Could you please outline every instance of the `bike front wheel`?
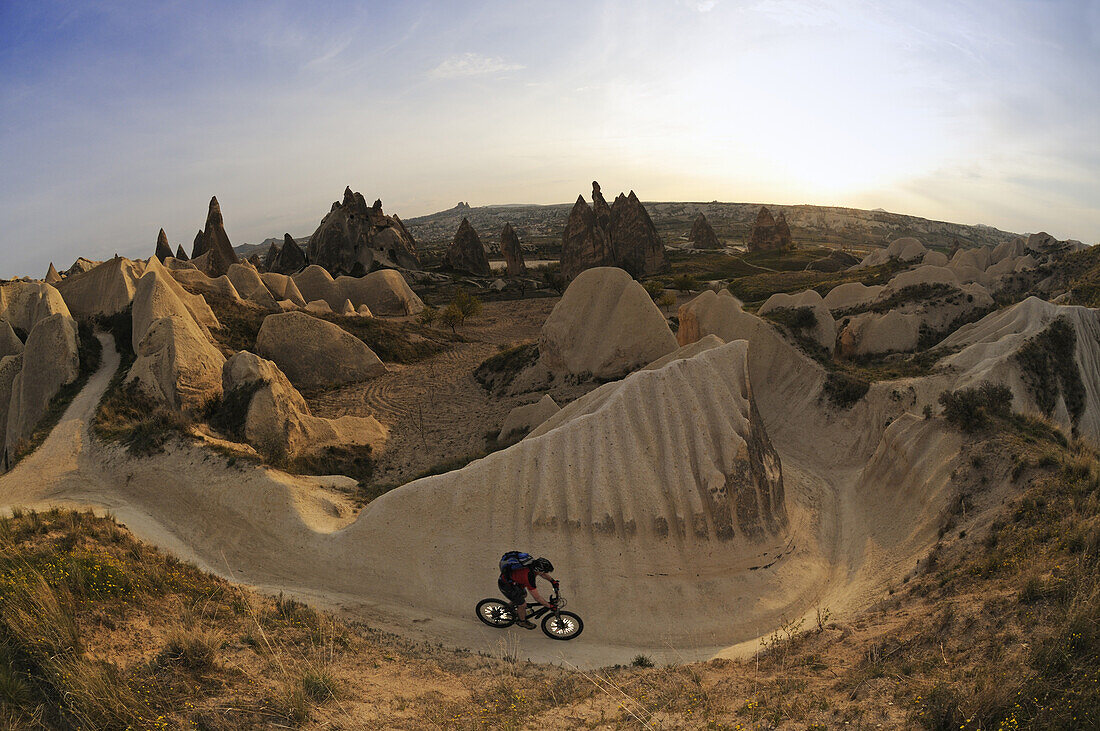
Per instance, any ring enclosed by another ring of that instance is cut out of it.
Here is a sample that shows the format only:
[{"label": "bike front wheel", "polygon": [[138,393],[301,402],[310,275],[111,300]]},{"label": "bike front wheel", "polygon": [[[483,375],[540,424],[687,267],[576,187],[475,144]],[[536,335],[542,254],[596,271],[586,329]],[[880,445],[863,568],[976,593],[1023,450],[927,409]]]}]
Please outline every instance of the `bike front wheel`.
[{"label": "bike front wheel", "polygon": [[505,628],[512,625],[516,620],[515,612],[510,605],[497,599],[489,598],[479,602],[476,607],[476,614],[483,623],[495,628]]},{"label": "bike front wheel", "polygon": [[583,630],[583,623],[580,617],[572,612],[564,611],[547,614],[541,625],[542,630],[550,639],[566,641],[576,638]]}]

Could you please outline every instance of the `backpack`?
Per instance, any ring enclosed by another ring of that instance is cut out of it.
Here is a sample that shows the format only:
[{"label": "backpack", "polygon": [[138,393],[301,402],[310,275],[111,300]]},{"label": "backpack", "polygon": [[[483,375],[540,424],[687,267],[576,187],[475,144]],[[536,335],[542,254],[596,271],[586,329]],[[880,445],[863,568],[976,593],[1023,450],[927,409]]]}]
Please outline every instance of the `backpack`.
[{"label": "backpack", "polygon": [[535,559],[530,554],[519,551],[508,551],[501,558],[499,564],[501,575],[510,579],[511,572],[517,569],[523,568]]}]

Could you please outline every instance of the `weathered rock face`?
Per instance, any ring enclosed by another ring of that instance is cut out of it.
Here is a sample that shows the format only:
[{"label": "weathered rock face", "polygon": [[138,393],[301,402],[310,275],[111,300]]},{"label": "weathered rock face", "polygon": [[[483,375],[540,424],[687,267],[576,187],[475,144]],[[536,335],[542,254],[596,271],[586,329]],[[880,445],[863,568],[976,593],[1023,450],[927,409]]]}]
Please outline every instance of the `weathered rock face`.
[{"label": "weathered rock face", "polygon": [[676,350],[677,342],[665,318],[642,286],[620,268],[602,267],[584,271],[571,283],[543,326],[539,338],[540,362],[552,373],[589,374],[597,378],[617,378]]},{"label": "weathered rock face", "polygon": [[320,300],[326,302],[333,311],[342,305],[343,301],[347,296],[337,284],[328,271],[317,265],[311,264],[291,278],[306,303]]},{"label": "weathered rock face", "polygon": [[88,317],[98,315],[111,315],[122,311],[132,302],[139,276],[138,269],[134,262],[123,258],[116,258],[107,261],[86,272],[68,277],[57,285],[71,313],[78,317]]},{"label": "weathered rock face", "polygon": [[23,363],[23,357],[21,353],[16,355],[10,355],[0,358],[0,470],[6,469],[8,465],[6,445],[6,426],[8,422],[9,407],[11,403],[13,386],[22,369]]},{"label": "weathered rock face", "polygon": [[0,358],[21,354],[24,350],[24,345],[7,321],[0,320]]},{"label": "weathered rock face", "polygon": [[[208,329],[217,329],[221,327],[220,323],[205,299],[200,294],[193,294],[185,290],[177,280],[175,276],[185,274],[180,271],[171,271],[153,257],[148,263],[142,276],[143,278],[151,272],[158,272],[162,281],[183,304],[194,319],[203,327]],[[135,290],[135,300],[137,295]]]},{"label": "weathered rock face", "polygon": [[259,276],[265,285],[277,301],[288,301],[299,307],[304,307],[306,302],[295,284],[294,280],[289,276],[273,272],[265,272]]},{"label": "weathered rock face", "polygon": [[337,419],[323,419],[312,415],[303,397],[273,362],[246,351],[241,351],[225,362],[222,373],[222,387],[226,393],[239,388],[258,385],[249,403],[245,423],[245,439],[268,458],[294,456],[317,451],[331,445],[369,445],[373,448],[382,447],[388,432],[372,417],[345,416]]},{"label": "weathered rock face", "polygon": [[78,336],[76,323],[69,315],[58,313],[40,320],[30,332],[22,355],[23,361],[20,373],[13,379],[11,401],[9,407],[5,445],[9,454],[17,453],[23,441],[30,437],[44,414],[50,401],[64,385],[76,379],[79,372]]},{"label": "weathered rock face", "polygon": [[654,226],[645,208],[632,190],[626,195],[620,194],[610,208],[610,238],[617,257],[618,265],[637,279],[664,271],[668,268],[663,246],[658,237]]},{"label": "weathered rock face", "polygon": [[64,276],[68,276],[88,271],[102,262],[89,260],[83,257],[79,257],[68,270],[62,273]]},{"label": "weathered rock face", "polygon": [[508,276],[513,277],[524,276],[526,272],[526,266],[523,258],[522,249],[518,238],[510,223],[506,222],[501,232],[500,246],[501,252],[506,264],[506,271]]},{"label": "weathered rock face", "polygon": [[256,347],[259,354],[275,362],[296,386],[308,388],[328,387],[367,380],[385,372],[386,368],[374,352],[361,341],[333,323],[299,312],[270,315],[265,319],[257,336]]},{"label": "weathered rock face", "polygon": [[62,279],[54,266],[53,262],[51,261],[46,275],[44,281],[48,284],[55,285],[61,281]]},{"label": "weathered rock face", "polygon": [[228,269],[227,276],[240,297],[270,311],[274,311],[278,309],[274,299],[258,273],[254,268],[235,263]]},{"label": "weathered rock face", "polygon": [[263,270],[266,271],[271,271],[271,267],[274,263],[279,253],[279,249],[273,241],[269,247],[262,260]]},{"label": "weathered rock face", "polygon": [[177,246],[175,258],[180,261],[189,261],[189,258],[186,253],[182,247],[182,244]]},{"label": "weathered rock face", "polygon": [[[311,237],[307,248],[309,262],[323,267],[334,275],[347,274],[359,276],[370,271],[376,263],[381,266],[394,266],[411,269],[420,269],[415,242],[399,219],[383,214],[381,200],[369,208],[363,196],[347,187],[342,202],[335,202]],[[279,269],[280,273],[294,273],[288,270]]]},{"label": "weathered rock face", "polygon": [[306,267],[306,256],[299,245],[289,234],[285,234],[283,247],[279,250],[271,263],[267,266],[268,270],[276,273],[289,275],[294,274]]},{"label": "weathered rock face", "polygon": [[547,420],[559,412],[560,408],[549,394],[545,394],[537,403],[529,404],[513,408],[506,417],[497,438],[499,442],[504,443],[520,439]]},{"label": "weathered rock face", "polygon": [[700,212],[693,223],[689,238],[693,248],[708,249],[720,248],[720,244],[714,231],[703,213]]},{"label": "weathered rock face", "polygon": [[780,251],[793,250],[794,246],[790,231],[784,215],[780,213],[778,217],[774,217],[768,209],[762,206],[759,212],[749,238],[747,246],[749,251]]},{"label": "weathered rock face", "polygon": [[582,196],[578,196],[565,227],[560,261],[561,273],[567,280],[571,280],[587,269],[597,267],[616,266],[616,259],[608,230],[600,225],[594,210],[585,201]]},{"label": "weathered rock face", "polygon": [[648,276],[668,268],[664,251],[648,213],[632,190],[628,195],[620,194],[610,208],[602,195],[599,184],[593,181],[593,206],[589,207],[581,195],[571,211],[563,236],[561,268],[564,277],[570,281],[585,269],[602,266],[618,266],[636,277]]},{"label": "weathered rock face", "polygon": [[126,379],[126,383],[137,383],[142,392],[174,409],[192,413],[200,410],[209,399],[221,393],[221,371],[225,358],[209,340],[186,310],[182,308],[173,315],[157,318],[149,325],[136,350],[137,358]]},{"label": "weathered rock face", "polygon": [[13,328],[27,335],[37,322],[54,314],[63,314],[70,317],[70,312],[59,291],[51,285],[39,282],[27,281],[13,281],[0,286],[0,319],[7,320]]},{"label": "weathered rock face", "polygon": [[464,216],[460,223],[447,254],[448,262],[452,268],[478,276],[489,276],[491,272],[484,247],[477,233]]},{"label": "weathered rock face", "polygon": [[[773,319],[777,318],[786,327],[793,332],[810,338],[828,353],[832,353],[836,339],[836,324],[830,310],[819,293],[813,290],[807,290],[798,294],[775,293],[757,311],[761,317],[775,312]],[[778,317],[782,314],[792,314],[802,310],[808,310],[813,316],[812,325],[799,328],[790,317]],[[776,312],[783,310],[791,311],[787,313]]]},{"label": "weathered rock face", "polygon": [[201,233],[201,243],[197,240],[192,260],[204,254],[207,258],[200,269],[212,277],[224,275],[232,264],[239,263],[239,259],[230,242],[224,228],[224,224],[219,202],[216,197],[212,197],[209,206],[206,227]]},{"label": "weathered rock face", "polygon": [[163,263],[167,258],[172,257],[172,252],[165,231],[161,227],[158,237],[155,249],[155,256]]},{"label": "weathered rock face", "polygon": [[388,316],[401,316],[417,314],[423,310],[425,306],[421,300],[411,289],[400,272],[392,269],[383,269],[359,278],[340,276],[334,282],[346,298],[357,308],[365,305],[370,313]]},{"label": "weathered rock face", "polygon": [[205,241],[203,231],[199,229],[193,242],[192,254],[190,258],[194,259],[206,253],[205,246]]}]

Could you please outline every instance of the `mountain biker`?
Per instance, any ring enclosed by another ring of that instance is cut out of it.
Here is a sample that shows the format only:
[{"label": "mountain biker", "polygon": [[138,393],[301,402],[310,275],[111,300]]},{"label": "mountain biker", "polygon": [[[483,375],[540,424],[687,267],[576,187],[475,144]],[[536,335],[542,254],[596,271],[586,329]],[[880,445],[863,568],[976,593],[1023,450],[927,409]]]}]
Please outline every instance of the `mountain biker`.
[{"label": "mountain biker", "polygon": [[498,586],[503,595],[510,601],[517,614],[517,625],[526,629],[533,629],[537,626],[526,619],[526,594],[528,591],[535,600],[552,611],[557,610],[555,606],[542,598],[535,585],[536,579],[540,577],[549,581],[556,591],[560,584],[549,575],[555,569],[548,559],[539,557],[522,567],[501,574],[498,580]]}]

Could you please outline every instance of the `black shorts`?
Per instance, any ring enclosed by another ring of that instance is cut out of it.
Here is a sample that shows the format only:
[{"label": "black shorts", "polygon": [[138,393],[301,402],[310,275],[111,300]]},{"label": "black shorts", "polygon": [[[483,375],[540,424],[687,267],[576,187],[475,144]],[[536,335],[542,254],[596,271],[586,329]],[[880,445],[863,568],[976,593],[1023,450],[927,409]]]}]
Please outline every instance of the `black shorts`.
[{"label": "black shorts", "polygon": [[498,580],[498,587],[503,595],[511,602],[514,607],[525,603],[526,597],[526,591],[525,587],[519,585],[505,580],[502,578]]}]

